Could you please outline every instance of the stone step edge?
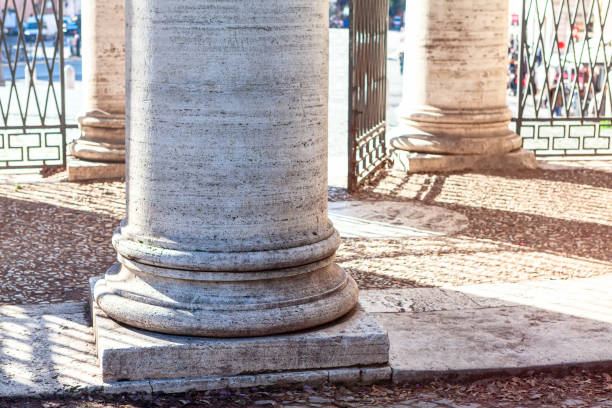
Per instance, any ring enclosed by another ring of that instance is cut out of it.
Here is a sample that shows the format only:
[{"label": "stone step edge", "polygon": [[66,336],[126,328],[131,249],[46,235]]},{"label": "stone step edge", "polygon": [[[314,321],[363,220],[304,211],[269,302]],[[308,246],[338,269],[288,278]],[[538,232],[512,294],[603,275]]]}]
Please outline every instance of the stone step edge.
[{"label": "stone step edge", "polygon": [[[371,366],[343,368],[265,373],[253,375],[225,376],[216,376],[197,378],[128,381],[108,383],[100,385],[66,387],[61,391],[47,395],[39,393],[38,397],[55,396],[64,396],[90,394],[105,394],[140,393],[149,394],[160,393],[173,394],[191,391],[204,391],[246,388],[262,386],[287,385],[301,385],[306,384],[315,386],[323,383],[340,384],[360,384],[364,385],[391,381],[392,375],[392,368],[388,365]],[[31,393],[26,395],[11,395],[11,398],[32,397]]]},{"label": "stone step edge", "polygon": [[[366,385],[378,383],[413,384],[422,384],[438,380],[458,383],[480,380],[495,377],[505,377],[546,373],[557,375],[564,375],[569,373],[571,369],[586,369],[599,372],[605,372],[612,369],[612,360],[608,361],[566,363],[541,366],[507,367],[460,370],[436,371],[407,370],[387,365],[314,370],[294,371],[234,376],[216,376],[199,378],[129,381],[117,382],[81,387],[69,387],[58,393],[48,394],[55,396],[74,396],[86,394],[104,394],[109,395],[126,393],[131,394],[153,394],[158,393],[175,394],[193,391],[209,391],[227,389],[235,389],[265,386],[285,386],[306,385],[317,386],[325,383],[336,384],[359,384]],[[31,397],[31,393],[26,395],[11,395],[11,398]],[[41,394],[37,397],[45,397],[48,395]]]}]

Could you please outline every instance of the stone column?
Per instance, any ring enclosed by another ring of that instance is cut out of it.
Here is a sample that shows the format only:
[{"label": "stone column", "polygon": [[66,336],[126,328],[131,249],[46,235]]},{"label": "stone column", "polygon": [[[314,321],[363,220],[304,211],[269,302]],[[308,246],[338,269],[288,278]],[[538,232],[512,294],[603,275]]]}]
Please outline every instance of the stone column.
[{"label": "stone column", "polygon": [[398,112],[404,128],[403,136],[392,139],[391,146],[396,149],[396,160],[413,172],[505,168],[537,168],[534,154],[521,149],[522,139],[508,128],[512,115],[506,103],[508,27],[508,0],[423,0],[409,3],[410,20],[406,25],[403,100]]},{"label": "stone column", "polygon": [[82,136],[71,146],[71,153],[77,160],[69,163],[69,176],[71,180],[94,178],[122,177],[125,172],[125,98],[125,0],[89,0],[82,3],[82,34],[83,82],[85,94],[85,114],[78,119]]},{"label": "stone column", "polygon": [[94,296],[98,306],[110,317],[133,326],[158,332],[196,336],[229,337],[259,336],[299,330],[330,322],[355,308],[359,291],[353,279],[332,261],[341,240],[327,216],[328,36],[328,0],[176,0],[127,0],[127,216],[112,239],[120,261],[95,285]]}]

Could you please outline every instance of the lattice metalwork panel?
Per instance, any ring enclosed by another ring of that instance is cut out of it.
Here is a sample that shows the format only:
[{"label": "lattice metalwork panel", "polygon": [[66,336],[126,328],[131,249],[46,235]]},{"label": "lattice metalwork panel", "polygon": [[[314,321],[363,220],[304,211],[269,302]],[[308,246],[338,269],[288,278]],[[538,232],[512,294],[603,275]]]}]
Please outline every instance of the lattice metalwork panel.
[{"label": "lattice metalwork panel", "polygon": [[3,8],[0,17],[0,59],[1,63],[0,72],[0,168],[17,168],[38,167],[45,165],[65,164],[66,128],[75,126],[67,126],[65,116],[64,71],[63,1],[53,0],[0,0]]},{"label": "lattice metalwork panel", "polygon": [[348,185],[349,191],[355,191],[369,178],[385,166],[388,160],[385,142],[386,130],[386,81],[388,14],[389,7],[388,0],[352,0],[350,4],[351,9],[349,63],[349,164]]},{"label": "lattice metalwork panel", "polygon": [[12,164],[18,164],[28,163],[33,166],[52,165],[59,165],[63,164],[63,141],[62,134],[58,132],[18,133],[11,133],[9,130],[0,141],[0,168],[5,167],[16,167]]},{"label": "lattice metalwork panel", "polygon": [[601,158],[608,156],[612,157],[612,126],[599,123],[584,124],[576,123],[560,123],[554,122],[553,124],[540,122],[524,122],[521,128],[521,135],[523,139],[523,148],[532,150],[541,156],[595,156]]},{"label": "lattice metalwork panel", "polygon": [[612,68],[612,23],[609,19],[611,0],[524,0],[521,31],[520,56],[517,61],[511,60],[510,71],[513,72],[513,61],[516,65],[518,94],[517,113],[515,119],[517,130],[524,139],[524,147],[533,151],[540,156],[612,156],[611,144],[612,94],[610,72]]}]

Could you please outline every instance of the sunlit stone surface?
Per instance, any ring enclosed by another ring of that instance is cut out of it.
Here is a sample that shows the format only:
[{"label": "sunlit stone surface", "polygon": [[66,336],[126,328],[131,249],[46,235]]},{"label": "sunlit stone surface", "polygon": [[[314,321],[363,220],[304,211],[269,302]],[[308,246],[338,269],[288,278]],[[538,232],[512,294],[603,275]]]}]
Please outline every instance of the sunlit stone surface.
[{"label": "sunlit stone surface", "polygon": [[485,168],[536,167],[534,155],[521,151],[522,139],[508,128],[512,114],[506,103],[508,24],[508,2],[504,0],[426,0],[409,4],[410,23],[406,24],[404,88],[399,114],[405,128],[404,135],[393,139],[390,144],[397,150],[418,153],[411,156],[401,156],[396,162],[413,171],[443,171]]},{"label": "sunlit stone surface", "polygon": [[[71,152],[75,157],[96,162],[125,162],[125,8],[123,0],[87,0],[82,5],[82,29],[83,80],[85,91],[85,114],[78,119],[82,134],[80,139],[72,145]],[[100,179],[104,176],[104,170],[100,169]]]},{"label": "sunlit stone surface", "polygon": [[140,328],[174,334],[221,337],[257,336],[294,331],[324,324],[343,316],[356,306],[358,291],[354,280],[332,260],[341,240],[327,217],[328,17],[328,2],[323,0],[191,1],[134,1],[127,2],[127,110],[128,182],[127,216],[112,240],[120,260],[95,287],[95,299],[102,310],[114,319]]}]

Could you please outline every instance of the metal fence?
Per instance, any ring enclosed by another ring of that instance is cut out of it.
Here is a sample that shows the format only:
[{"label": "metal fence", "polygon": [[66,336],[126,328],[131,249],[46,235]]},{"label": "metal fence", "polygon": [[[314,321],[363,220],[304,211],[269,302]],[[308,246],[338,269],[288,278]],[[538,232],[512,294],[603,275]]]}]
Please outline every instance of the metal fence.
[{"label": "metal fence", "polygon": [[49,165],[66,165],[66,128],[77,128],[76,124],[66,125],[64,62],[64,36],[63,1],[33,0],[18,1],[12,0],[3,0],[0,25],[0,169],[34,168]]},{"label": "metal fence", "polygon": [[510,89],[518,94],[518,104],[514,119],[516,130],[523,138],[523,147],[534,151],[537,156],[588,158],[612,157],[612,101],[610,73],[612,69],[612,22],[609,18],[611,0],[523,0],[523,4],[518,55],[511,55],[510,73],[514,75],[511,80]]},{"label": "metal fence", "polygon": [[384,168],[388,161],[385,142],[386,130],[387,49],[388,15],[389,5],[388,0],[351,0],[350,4],[349,79],[349,127],[348,150],[349,154],[348,169],[348,191],[355,191],[378,171]]}]

